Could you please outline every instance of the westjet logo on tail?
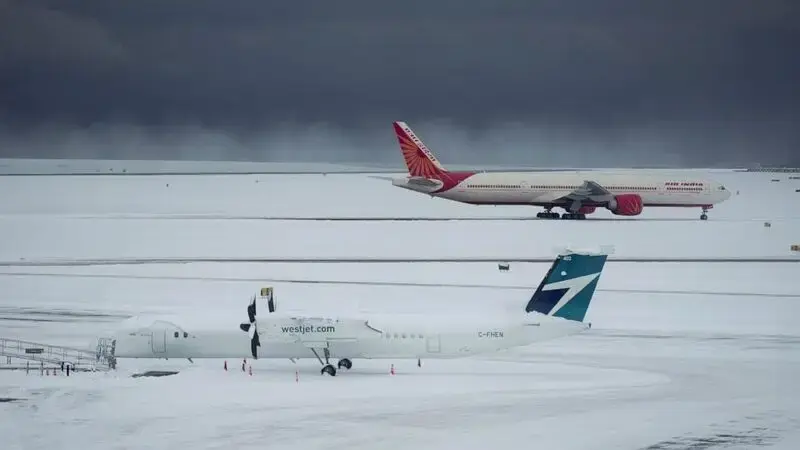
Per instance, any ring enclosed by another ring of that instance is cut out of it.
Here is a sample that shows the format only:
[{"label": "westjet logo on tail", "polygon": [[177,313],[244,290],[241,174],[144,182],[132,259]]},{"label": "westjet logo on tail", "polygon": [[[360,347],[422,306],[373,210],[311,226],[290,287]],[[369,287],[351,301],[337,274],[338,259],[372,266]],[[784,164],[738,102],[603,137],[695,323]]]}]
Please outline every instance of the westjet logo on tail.
[{"label": "westjet logo on tail", "polygon": [[548,315],[555,315],[576,296],[586,288],[591,283],[599,277],[600,273],[596,273],[552,283],[545,285],[542,290],[545,291],[560,291],[561,297],[553,307]]},{"label": "westjet logo on tail", "polygon": [[525,311],[529,313],[534,312],[575,321],[583,321],[606,261],[607,255],[581,254],[570,254],[568,255],[559,255],[526,306]]}]

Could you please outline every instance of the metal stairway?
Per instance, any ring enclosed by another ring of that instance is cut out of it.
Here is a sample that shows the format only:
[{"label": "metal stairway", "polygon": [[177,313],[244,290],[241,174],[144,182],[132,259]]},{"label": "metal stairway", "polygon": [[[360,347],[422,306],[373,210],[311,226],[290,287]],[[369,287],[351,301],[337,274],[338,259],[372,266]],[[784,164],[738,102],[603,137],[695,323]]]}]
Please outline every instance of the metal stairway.
[{"label": "metal stairway", "polygon": [[109,338],[99,338],[95,352],[68,347],[51,345],[7,338],[0,338],[0,356],[4,357],[9,365],[14,359],[35,362],[43,368],[48,367],[60,367],[61,363],[69,364],[74,370],[85,371],[105,371],[116,368],[116,360],[114,353],[116,341]]}]

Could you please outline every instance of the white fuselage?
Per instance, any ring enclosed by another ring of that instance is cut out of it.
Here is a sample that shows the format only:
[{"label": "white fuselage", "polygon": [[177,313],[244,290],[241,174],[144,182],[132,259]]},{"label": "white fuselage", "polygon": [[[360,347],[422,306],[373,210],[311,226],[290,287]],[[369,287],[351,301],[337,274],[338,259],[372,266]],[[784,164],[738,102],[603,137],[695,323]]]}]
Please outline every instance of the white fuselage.
[{"label": "white fuselage", "polygon": [[428,186],[411,184],[408,178],[393,179],[393,185],[443,198],[470,204],[536,205],[545,206],[581,187],[585,181],[593,181],[615,195],[624,194],[638,194],[642,199],[644,206],[684,207],[709,206],[723,201],[729,198],[731,194],[722,184],[712,180],[696,178],[655,174],[642,174],[612,173],[600,171],[585,171],[581,172],[495,172],[475,173],[454,186],[442,189],[444,183],[436,180]]},{"label": "white fuselage", "polygon": [[[260,344],[258,358],[317,358],[311,350],[327,348],[331,358],[395,359],[440,358],[457,358],[519,346],[578,333],[588,328],[589,324],[531,313],[517,321],[502,320],[458,323],[458,318],[450,317],[430,323],[430,319],[408,321],[388,320],[377,327],[364,319],[319,319],[300,317],[296,318],[274,314],[258,318]],[[115,354],[117,358],[251,358],[249,334],[234,326],[221,330],[210,328],[184,329],[172,322],[157,321],[144,327],[124,331],[118,334]]]}]

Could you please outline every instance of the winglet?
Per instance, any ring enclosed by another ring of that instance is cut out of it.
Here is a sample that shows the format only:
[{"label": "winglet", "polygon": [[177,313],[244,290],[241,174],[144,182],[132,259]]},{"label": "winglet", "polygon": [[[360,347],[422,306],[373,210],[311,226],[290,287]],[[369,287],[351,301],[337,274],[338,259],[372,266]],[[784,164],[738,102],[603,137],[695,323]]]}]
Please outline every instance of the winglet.
[{"label": "winglet", "polygon": [[404,159],[410,175],[416,177],[435,178],[436,175],[448,172],[422,141],[405,122],[395,121],[393,125]]}]

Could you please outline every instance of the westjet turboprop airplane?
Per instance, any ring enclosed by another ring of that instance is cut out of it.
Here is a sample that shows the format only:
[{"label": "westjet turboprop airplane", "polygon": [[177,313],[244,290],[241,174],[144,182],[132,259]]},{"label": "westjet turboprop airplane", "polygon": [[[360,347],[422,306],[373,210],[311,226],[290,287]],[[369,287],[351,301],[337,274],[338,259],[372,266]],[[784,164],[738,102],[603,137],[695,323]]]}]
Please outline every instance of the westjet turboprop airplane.
[{"label": "westjet turboprop airplane", "polygon": [[538,218],[557,219],[560,215],[551,211],[556,207],[564,209],[561,219],[584,219],[599,207],[606,208],[615,215],[634,216],[640,215],[644,207],[698,207],[702,209],[701,220],[707,220],[707,213],[714,205],[730,198],[731,194],[721,183],[706,179],[635,173],[612,173],[600,171],[548,172],[480,172],[476,171],[454,172],[447,171],[422,141],[405,122],[394,122],[394,128],[408,171],[408,176],[403,178],[389,178],[395,186],[436,197],[474,205],[527,205],[544,207],[545,211],[537,214]]},{"label": "westjet turboprop airplane", "polygon": [[450,359],[497,351],[579,333],[591,327],[590,323],[583,322],[607,258],[607,254],[567,251],[557,257],[540,284],[517,317],[494,320],[485,319],[473,325],[449,314],[428,325],[416,318],[413,322],[393,319],[380,323],[359,318],[324,318],[309,316],[286,315],[278,313],[272,287],[261,288],[260,297],[266,301],[268,315],[257,317],[257,299],[255,295],[247,308],[248,322],[223,330],[201,329],[185,329],[176,323],[158,320],[146,327],[118,334],[115,345],[115,358],[267,358],[292,359],[317,357],[322,366],[321,373],[333,376],[338,372],[329,360],[336,357],[338,368],[350,369],[354,358],[375,359]]}]

